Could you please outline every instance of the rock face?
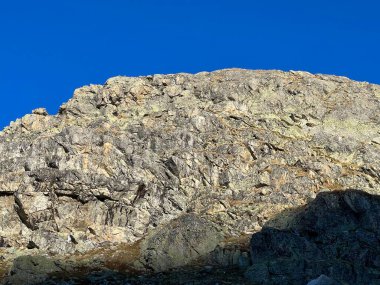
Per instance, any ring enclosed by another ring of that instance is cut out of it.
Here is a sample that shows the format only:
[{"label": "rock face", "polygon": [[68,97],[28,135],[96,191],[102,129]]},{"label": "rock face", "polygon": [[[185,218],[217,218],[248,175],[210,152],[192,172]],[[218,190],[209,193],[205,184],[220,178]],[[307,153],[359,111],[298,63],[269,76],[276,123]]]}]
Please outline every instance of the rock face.
[{"label": "rock face", "polygon": [[[157,234],[166,246],[171,240],[171,234],[163,230],[170,222],[190,213],[195,221],[207,221],[205,231],[219,236],[201,250],[209,252],[221,237],[226,238],[257,232],[270,219],[284,209],[303,205],[322,191],[353,188],[377,194],[380,177],[380,87],[363,82],[355,82],[343,77],[311,74],[304,72],[258,71],[230,69],[210,73],[161,75],[132,78],[128,77],[113,77],[103,85],[91,85],[76,90],[72,99],[61,107],[57,115],[48,115],[45,109],[38,109],[13,123],[0,133],[0,231],[1,243],[18,250],[30,248],[51,254],[68,254],[76,252],[86,252],[104,244],[133,243]],[[147,265],[164,257],[152,255]],[[188,252],[186,262],[196,257]],[[169,262],[159,269],[171,267],[174,263]],[[181,235],[180,241],[186,240],[187,234]]]},{"label": "rock face", "polygon": [[[325,276],[315,280],[309,284],[380,284],[380,196],[375,196],[359,191],[348,190],[326,193],[320,193],[314,201],[310,203],[307,207],[295,216],[286,229],[277,229],[264,227],[262,231],[253,235],[251,242],[251,253],[253,264],[246,273],[247,277],[256,284],[263,282],[267,284],[306,284],[308,280],[320,276]],[[329,282],[322,280],[327,276],[333,279]]]}]

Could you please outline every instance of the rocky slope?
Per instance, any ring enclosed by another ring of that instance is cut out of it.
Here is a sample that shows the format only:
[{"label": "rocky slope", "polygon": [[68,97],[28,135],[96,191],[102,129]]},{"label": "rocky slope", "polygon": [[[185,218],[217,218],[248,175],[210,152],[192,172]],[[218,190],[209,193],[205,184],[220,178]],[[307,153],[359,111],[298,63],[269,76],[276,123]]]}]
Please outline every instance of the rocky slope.
[{"label": "rocky slope", "polygon": [[[210,73],[162,75],[139,77],[117,77],[109,79],[104,85],[90,85],[76,90],[72,99],[61,107],[57,115],[51,116],[43,109],[38,109],[13,123],[0,133],[0,254],[5,274],[15,256],[43,254],[62,256],[69,254],[78,264],[82,255],[92,253],[104,268],[117,267],[120,272],[128,269],[159,272],[194,263],[215,263],[225,266],[235,265],[248,266],[248,237],[261,229],[266,222],[272,221],[271,226],[280,228],[289,221],[284,210],[305,205],[320,192],[353,188],[376,194],[380,188],[380,86],[336,76],[314,75],[304,72],[260,71],[228,69]],[[117,265],[95,251],[100,248],[122,252],[131,257]],[[281,219],[273,219],[281,212]]]}]

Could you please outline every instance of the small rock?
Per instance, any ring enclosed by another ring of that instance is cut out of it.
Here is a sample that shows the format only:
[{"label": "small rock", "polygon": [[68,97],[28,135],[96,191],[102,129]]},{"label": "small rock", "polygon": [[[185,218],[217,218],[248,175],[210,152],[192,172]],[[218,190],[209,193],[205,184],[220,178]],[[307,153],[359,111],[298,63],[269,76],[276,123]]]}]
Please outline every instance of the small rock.
[{"label": "small rock", "polygon": [[46,109],[47,108],[38,108],[34,110],[33,109],[32,114],[38,115],[45,116],[49,115],[48,114],[48,113]]},{"label": "small rock", "polygon": [[269,192],[268,188],[266,186],[264,189],[263,187],[260,191],[260,194],[264,196],[268,194]]},{"label": "small rock", "polygon": [[206,256],[212,252],[223,238],[222,234],[215,228],[214,224],[195,214],[186,214],[175,220],[165,227],[158,228],[154,231],[142,242],[141,249],[142,254],[140,258],[142,263],[157,272],[183,266],[201,257]]},{"label": "small rock", "polygon": [[267,171],[263,172],[259,177],[259,186],[269,186],[271,182],[270,175]]},{"label": "small rock", "polygon": [[307,285],[338,285],[338,283],[332,279],[328,277],[327,276],[322,274],[318,278],[314,279],[307,283]]}]

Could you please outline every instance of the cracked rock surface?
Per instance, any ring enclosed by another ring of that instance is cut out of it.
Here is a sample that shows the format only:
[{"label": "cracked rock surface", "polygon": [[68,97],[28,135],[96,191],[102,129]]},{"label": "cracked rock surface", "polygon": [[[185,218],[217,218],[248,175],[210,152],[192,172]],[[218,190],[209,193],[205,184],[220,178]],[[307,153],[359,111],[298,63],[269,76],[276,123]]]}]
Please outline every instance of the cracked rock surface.
[{"label": "cracked rock surface", "polygon": [[[191,214],[195,224],[200,219],[209,225],[205,232],[215,232],[218,237],[212,243],[197,245],[207,253],[223,238],[258,232],[266,221],[285,209],[304,205],[320,192],[352,188],[376,194],[380,188],[380,86],[336,76],[315,75],[305,72],[260,71],[228,69],[209,73],[161,75],[138,77],[113,77],[103,85],[91,85],[77,89],[70,101],[62,105],[57,115],[50,115],[42,107],[14,122],[0,133],[0,243],[16,250],[35,250],[52,254],[69,254],[93,250],[105,244],[135,243],[151,235],[163,235],[164,245],[174,238],[161,230],[176,219]],[[163,256],[151,256],[143,261],[164,260],[157,268],[173,267],[166,249]],[[191,257],[195,249],[189,245],[186,255]],[[187,236],[181,234],[179,240],[184,240]]]}]

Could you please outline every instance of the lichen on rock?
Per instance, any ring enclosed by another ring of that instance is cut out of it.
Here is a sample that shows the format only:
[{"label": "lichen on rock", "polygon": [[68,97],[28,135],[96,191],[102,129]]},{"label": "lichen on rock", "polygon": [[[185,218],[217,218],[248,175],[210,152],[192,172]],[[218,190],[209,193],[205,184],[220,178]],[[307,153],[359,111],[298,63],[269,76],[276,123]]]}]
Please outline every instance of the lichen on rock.
[{"label": "lichen on rock", "polygon": [[[204,220],[226,238],[250,234],[259,231],[266,222],[285,209],[303,206],[320,192],[352,188],[376,194],[379,188],[380,154],[378,140],[380,132],[380,107],[379,86],[342,77],[297,72],[227,69],[213,72],[111,78],[103,85],[91,85],[77,89],[72,99],[62,105],[58,114],[49,116],[44,109],[38,109],[11,124],[0,133],[0,236],[6,239],[11,247],[27,253],[30,242],[34,243],[40,253],[56,254],[85,253],[104,245],[132,244],[158,232],[174,221],[191,213]],[[68,240],[70,234],[76,242]]]}]

